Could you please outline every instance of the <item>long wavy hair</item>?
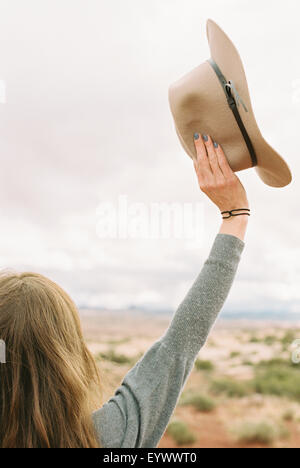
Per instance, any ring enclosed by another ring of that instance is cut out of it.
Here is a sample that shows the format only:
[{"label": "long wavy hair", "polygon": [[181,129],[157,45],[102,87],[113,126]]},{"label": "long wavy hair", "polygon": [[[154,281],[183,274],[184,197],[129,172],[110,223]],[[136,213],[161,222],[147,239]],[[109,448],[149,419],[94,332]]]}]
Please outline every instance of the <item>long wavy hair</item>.
[{"label": "long wavy hair", "polygon": [[43,276],[32,273],[22,273],[0,272],[0,339],[5,342],[6,356],[6,363],[0,363],[0,448],[80,448],[99,447],[99,443],[93,427],[91,414],[100,404],[102,397],[98,368],[84,341],[77,309],[70,297],[55,283]]}]

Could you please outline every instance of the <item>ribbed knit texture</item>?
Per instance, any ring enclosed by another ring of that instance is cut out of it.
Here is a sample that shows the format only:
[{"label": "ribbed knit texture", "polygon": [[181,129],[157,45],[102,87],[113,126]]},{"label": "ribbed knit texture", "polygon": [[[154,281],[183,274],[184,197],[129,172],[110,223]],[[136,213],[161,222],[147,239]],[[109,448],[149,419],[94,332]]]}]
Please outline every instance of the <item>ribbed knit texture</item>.
[{"label": "ribbed knit texture", "polygon": [[165,430],[176,405],[185,383],[193,367],[196,358],[201,348],[205,343],[209,333],[227,297],[234,279],[241,255],[245,244],[237,237],[226,234],[218,234],[215,239],[210,254],[197,278],[183,301],[175,313],[168,328],[163,336],[157,341],[152,346],[126,375],[113,397],[92,415],[100,442],[103,447],[110,448],[156,447]]}]

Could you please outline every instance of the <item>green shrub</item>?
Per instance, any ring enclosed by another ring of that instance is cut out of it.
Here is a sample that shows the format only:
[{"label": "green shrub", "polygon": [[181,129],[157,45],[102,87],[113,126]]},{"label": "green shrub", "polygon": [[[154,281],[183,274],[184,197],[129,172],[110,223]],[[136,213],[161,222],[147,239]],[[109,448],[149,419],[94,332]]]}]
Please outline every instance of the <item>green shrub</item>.
[{"label": "green shrub", "polygon": [[114,351],[116,350],[111,349],[108,351],[103,353],[99,353],[97,357],[99,360],[103,359],[119,364],[123,365],[126,364],[132,364],[134,360],[130,357],[127,356],[123,354],[119,354]]},{"label": "green shrub", "polygon": [[277,366],[273,365],[260,369],[258,369],[257,374],[253,380],[253,386],[256,392],[262,394],[266,394],[279,396],[283,396],[300,401],[300,374],[299,369],[288,366],[286,364]]},{"label": "green shrub", "polygon": [[203,360],[197,359],[195,362],[195,366],[196,370],[210,371],[214,370],[214,366],[212,362],[207,360]]},{"label": "green shrub", "polygon": [[194,434],[189,428],[185,422],[178,419],[173,419],[175,420],[171,421],[167,428],[167,433],[173,438],[177,445],[181,445],[190,444],[196,441],[196,438]]},{"label": "green shrub", "polygon": [[252,361],[246,360],[241,363],[245,366],[253,366],[254,365]]},{"label": "green shrub", "polygon": [[288,346],[292,344],[296,338],[296,337],[295,333],[292,330],[288,330],[290,331],[287,331],[281,340],[282,344]]},{"label": "green shrub", "polygon": [[232,358],[232,359],[240,356],[242,354],[238,351],[232,351],[230,354],[230,358]]},{"label": "green shrub", "polygon": [[272,423],[262,421],[257,423],[255,422],[244,422],[239,425],[234,431],[237,438],[240,442],[249,443],[260,443],[269,445],[276,439],[277,433],[276,429]]},{"label": "green shrub", "polygon": [[293,421],[294,419],[294,411],[292,409],[288,409],[283,413],[282,418],[285,421]]},{"label": "green shrub", "polygon": [[220,394],[225,393],[229,398],[235,397],[239,397],[239,398],[243,397],[247,395],[251,392],[251,388],[248,382],[243,382],[228,378],[224,378],[222,379],[217,379],[212,382],[211,387],[211,391],[215,394]]},{"label": "green shrub", "polygon": [[214,410],[216,406],[216,404],[214,400],[208,396],[204,395],[200,393],[192,393],[188,395],[183,397],[181,403],[183,405],[190,405],[194,407],[197,411],[204,412],[210,412]]},{"label": "green shrub", "polygon": [[295,363],[294,365],[291,360],[287,360],[280,358],[272,358],[274,359],[267,360],[263,360],[259,362],[256,364],[256,368],[261,369],[273,368],[277,368],[288,367],[288,368],[295,367]]},{"label": "green shrub", "polygon": [[112,345],[118,345],[127,343],[131,341],[131,337],[123,337],[125,338],[115,339],[114,339],[106,341],[107,344]]},{"label": "green shrub", "polygon": [[265,339],[263,341],[266,345],[271,346],[277,342],[278,341],[276,336],[270,335],[263,338]]}]

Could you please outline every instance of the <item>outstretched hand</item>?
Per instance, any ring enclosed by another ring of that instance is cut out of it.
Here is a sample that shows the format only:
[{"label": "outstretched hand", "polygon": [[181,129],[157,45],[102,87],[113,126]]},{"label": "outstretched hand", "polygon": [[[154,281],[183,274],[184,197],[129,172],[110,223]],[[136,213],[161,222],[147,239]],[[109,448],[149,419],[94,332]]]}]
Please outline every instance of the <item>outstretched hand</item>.
[{"label": "outstretched hand", "polygon": [[197,157],[194,160],[194,165],[200,188],[211,200],[222,211],[244,208],[249,208],[246,192],[240,180],[232,170],[220,145],[212,140],[209,135],[200,135],[196,133],[194,136],[194,141],[197,153]]}]

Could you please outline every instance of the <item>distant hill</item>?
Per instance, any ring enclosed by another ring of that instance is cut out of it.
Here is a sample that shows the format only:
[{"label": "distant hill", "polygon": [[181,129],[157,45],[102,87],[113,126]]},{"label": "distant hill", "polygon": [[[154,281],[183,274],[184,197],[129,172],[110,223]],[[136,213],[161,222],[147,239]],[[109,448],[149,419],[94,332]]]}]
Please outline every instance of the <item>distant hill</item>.
[{"label": "distant hill", "polygon": [[[278,310],[274,311],[266,310],[240,310],[242,311],[224,309],[219,316],[224,320],[263,320],[286,321],[292,322],[295,321],[300,321],[300,314],[289,312],[285,310]],[[171,316],[174,314],[174,310],[161,308],[141,307],[133,305],[126,309],[109,309],[102,307],[97,308],[93,307],[89,307],[82,304],[79,308],[82,315],[97,315],[102,312],[119,315],[120,313],[134,316],[143,314],[148,316],[150,315],[158,317],[159,316]]]}]

